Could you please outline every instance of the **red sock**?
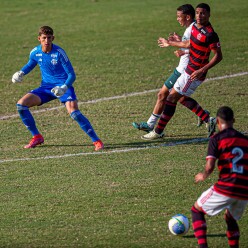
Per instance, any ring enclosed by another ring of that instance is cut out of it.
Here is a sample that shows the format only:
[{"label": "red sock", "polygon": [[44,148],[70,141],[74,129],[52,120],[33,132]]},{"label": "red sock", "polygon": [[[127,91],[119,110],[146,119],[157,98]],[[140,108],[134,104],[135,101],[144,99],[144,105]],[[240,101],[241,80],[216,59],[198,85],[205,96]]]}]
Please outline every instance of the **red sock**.
[{"label": "red sock", "polygon": [[205,122],[208,122],[209,118],[209,114],[201,107],[197,101],[189,97],[182,97],[180,100],[180,102],[181,104],[189,109],[199,117]]},{"label": "red sock", "polygon": [[208,247],[207,242],[207,235],[206,237],[207,228],[206,224],[205,215],[204,213],[198,210],[197,210],[193,205],[191,209],[192,219],[192,224],[194,232],[195,237],[197,238],[199,247],[202,248],[206,248]]},{"label": "red sock", "polygon": [[166,101],[165,103],[165,107],[163,112],[160,118],[157,126],[155,130],[156,133],[161,134],[165,128],[167,124],[173,116],[175,112],[177,103],[171,103],[173,102]]},{"label": "red sock", "polygon": [[227,230],[226,234],[228,239],[228,243],[231,248],[238,248],[239,246],[239,236],[240,238],[239,228],[237,222],[232,216],[228,210],[227,211],[225,214],[225,220],[227,224]]}]

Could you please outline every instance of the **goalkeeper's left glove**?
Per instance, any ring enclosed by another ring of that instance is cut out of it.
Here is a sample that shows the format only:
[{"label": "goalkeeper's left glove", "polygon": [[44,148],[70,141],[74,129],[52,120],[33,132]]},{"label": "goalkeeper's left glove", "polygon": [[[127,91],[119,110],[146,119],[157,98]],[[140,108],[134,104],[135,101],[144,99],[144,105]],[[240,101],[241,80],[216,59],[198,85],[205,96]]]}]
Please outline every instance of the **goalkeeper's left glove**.
[{"label": "goalkeeper's left glove", "polygon": [[64,95],[68,88],[67,85],[63,84],[65,85],[59,86],[54,87],[51,91],[56,97],[60,97]]}]

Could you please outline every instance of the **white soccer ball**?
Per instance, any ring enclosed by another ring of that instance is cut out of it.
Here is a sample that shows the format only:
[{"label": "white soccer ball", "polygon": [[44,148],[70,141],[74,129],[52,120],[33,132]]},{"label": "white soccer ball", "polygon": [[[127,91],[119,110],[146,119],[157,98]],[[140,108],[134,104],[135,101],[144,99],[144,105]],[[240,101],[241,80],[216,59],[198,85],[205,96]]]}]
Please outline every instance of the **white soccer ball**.
[{"label": "white soccer ball", "polygon": [[174,216],[169,220],[168,225],[170,232],[174,235],[184,235],[188,232],[190,225],[189,226],[189,221],[187,217],[181,214],[178,214]]}]

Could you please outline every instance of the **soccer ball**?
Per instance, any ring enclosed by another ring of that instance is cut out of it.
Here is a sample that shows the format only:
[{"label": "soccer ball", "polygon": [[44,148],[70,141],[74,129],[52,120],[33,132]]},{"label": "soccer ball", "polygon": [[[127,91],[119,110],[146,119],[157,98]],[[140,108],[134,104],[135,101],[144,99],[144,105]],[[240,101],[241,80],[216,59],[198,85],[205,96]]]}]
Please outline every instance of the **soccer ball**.
[{"label": "soccer ball", "polygon": [[187,233],[189,229],[189,221],[187,217],[181,214],[178,214],[174,216],[169,220],[168,226],[170,231],[173,235],[183,235]]}]

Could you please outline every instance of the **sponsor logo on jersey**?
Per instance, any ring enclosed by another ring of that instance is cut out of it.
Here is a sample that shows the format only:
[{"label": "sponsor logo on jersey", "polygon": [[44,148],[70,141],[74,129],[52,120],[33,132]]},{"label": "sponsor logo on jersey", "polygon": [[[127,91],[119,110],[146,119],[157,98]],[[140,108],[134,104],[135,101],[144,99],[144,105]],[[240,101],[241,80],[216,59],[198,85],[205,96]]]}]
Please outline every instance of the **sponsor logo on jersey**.
[{"label": "sponsor logo on jersey", "polygon": [[56,58],[57,56],[57,54],[51,54],[52,59],[53,58]]},{"label": "sponsor logo on jersey", "polygon": [[59,62],[55,59],[52,59],[51,62],[54,66],[55,65]]},{"label": "sponsor logo on jersey", "polygon": [[197,39],[200,40],[201,40],[202,36],[202,34],[200,32],[197,36]]},{"label": "sponsor logo on jersey", "polygon": [[41,57],[43,55],[40,53],[38,53],[34,56]]}]

